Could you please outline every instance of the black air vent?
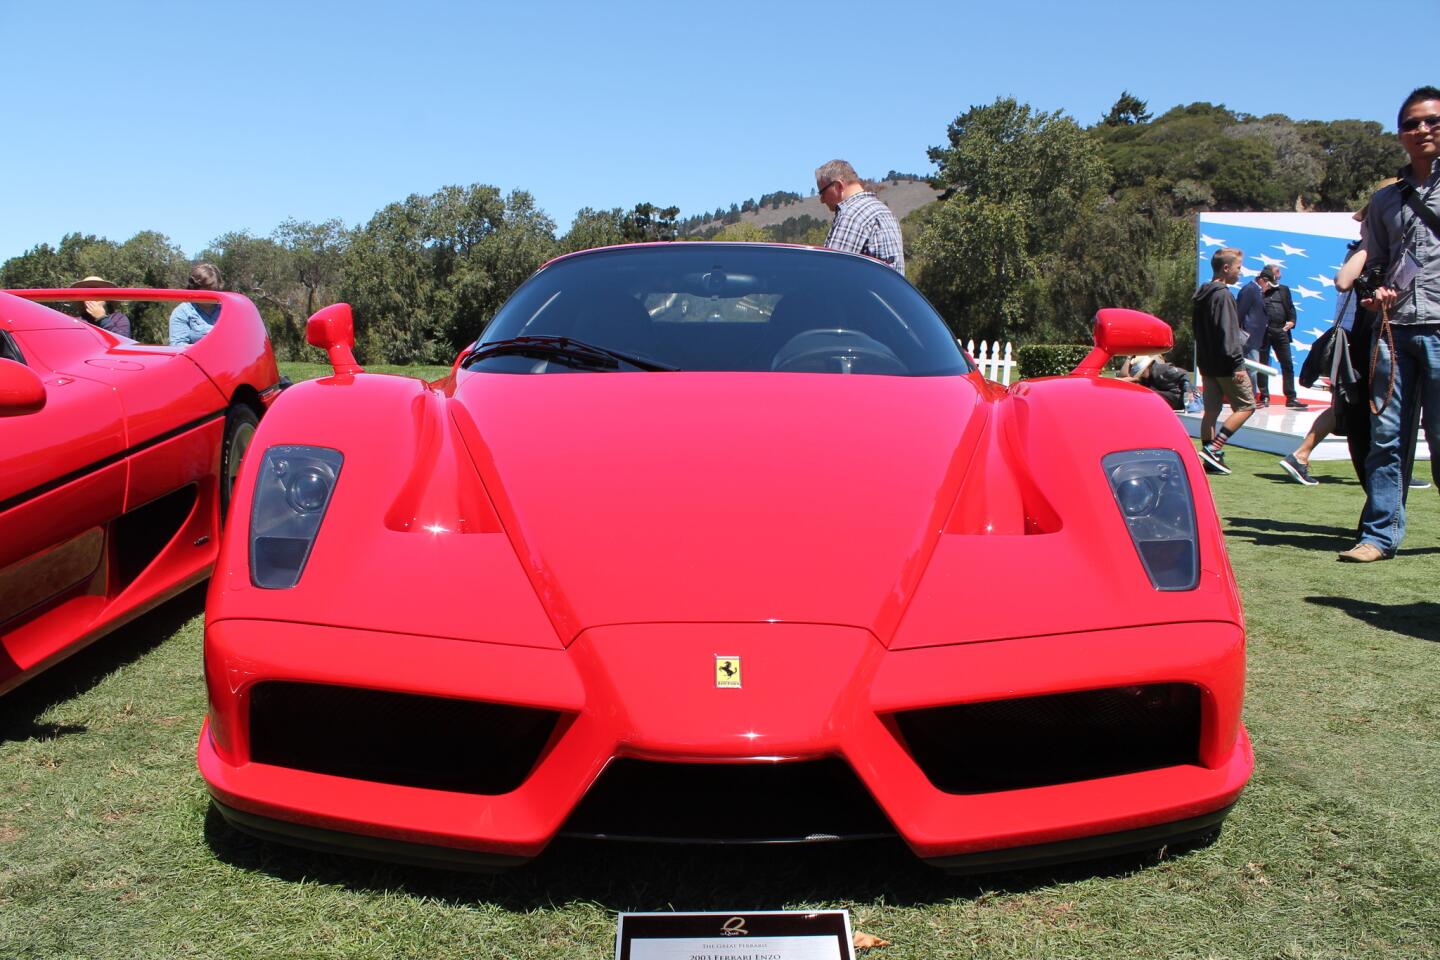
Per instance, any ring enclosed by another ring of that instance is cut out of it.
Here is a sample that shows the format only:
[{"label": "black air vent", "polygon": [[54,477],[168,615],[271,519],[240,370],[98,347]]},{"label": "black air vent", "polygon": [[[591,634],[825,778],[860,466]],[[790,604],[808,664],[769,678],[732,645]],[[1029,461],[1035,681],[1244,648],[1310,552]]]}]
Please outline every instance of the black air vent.
[{"label": "black air vent", "polygon": [[250,721],[252,759],[257,762],[335,776],[407,786],[489,795],[506,793],[518,787],[536,763],[558,720],[557,712],[490,703],[321,684],[270,681],[257,684],[251,694]]},{"label": "black air vent", "polygon": [[956,794],[972,794],[1060,784],[1199,762],[1200,690],[1188,684],[1157,684],[1103,689],[951,706],[896,714],[895,719],[913,757],[937,789]]},{"label": "black air vent", "polygon": [[673,763],[620,759],[611,762],[562,829],[567,835],[636,840],[737,843],[807,842],[893,835],[894,830],[847,764],[838,759],[769,763]]}]

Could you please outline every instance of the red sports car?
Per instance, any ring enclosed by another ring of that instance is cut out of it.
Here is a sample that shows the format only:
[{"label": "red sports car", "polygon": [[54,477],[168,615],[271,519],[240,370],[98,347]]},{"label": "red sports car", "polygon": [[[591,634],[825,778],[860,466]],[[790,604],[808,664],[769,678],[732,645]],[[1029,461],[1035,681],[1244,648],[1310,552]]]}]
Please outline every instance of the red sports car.
[{"label": "red sports car", "polygon": [[1093,354],[1070,376],[1002,386],[982,379],[931,306],[896,271],[856,254],[769,245],[680,243],[591,250],[552,261],[523,284],[442,381],[366,375],[352,361],[349,307],[338,304],[311,318],[309,341],[330,351],[336,375],[288,390],[260,427],[237,482],[236,515],[209,591],[205,648],[210,710],[197,762],[220,812],[241,830],[302,845],[409,861],[501,866],[533,858],[555,836],[786,843],[898,834],[921,858],[953,871],[1089,857],[1213,834],[1254,765],[1241,717],[1245,638],[1242,610],[1201,465],[1172,411],[1150,390],[1097,376],[1109,354],[1164,350],[1172,336],[1161,320],[1128,310],[1101,311]]},{"label": "red sports car", "polygon": [[213,331],[188,348],[143,345],[35,302],[94,300],[95,289],[0,291],[0,693],[207,577],[217,556],[221,516],[243,454],[262,414],[280,390],[278,372],[265,328],[253,304],[240,295],[191,290],[105,289],[107,301],[216,302],[221,306]]}]

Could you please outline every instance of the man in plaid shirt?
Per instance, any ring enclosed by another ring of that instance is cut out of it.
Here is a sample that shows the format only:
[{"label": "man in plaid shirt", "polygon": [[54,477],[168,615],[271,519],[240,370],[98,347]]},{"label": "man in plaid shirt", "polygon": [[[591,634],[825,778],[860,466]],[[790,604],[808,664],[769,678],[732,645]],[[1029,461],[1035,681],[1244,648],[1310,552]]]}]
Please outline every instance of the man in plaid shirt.
[{"label": "man in plaid shirt", "polygon": [[833,160],[816,169],[817,189],[821,200],[835,215],[824,246],[829,248],[868,255],[885,262],[904,275],[904,257],[901,231],[898,222],[885,203],[866,187],[849,162],[842,160]]}]

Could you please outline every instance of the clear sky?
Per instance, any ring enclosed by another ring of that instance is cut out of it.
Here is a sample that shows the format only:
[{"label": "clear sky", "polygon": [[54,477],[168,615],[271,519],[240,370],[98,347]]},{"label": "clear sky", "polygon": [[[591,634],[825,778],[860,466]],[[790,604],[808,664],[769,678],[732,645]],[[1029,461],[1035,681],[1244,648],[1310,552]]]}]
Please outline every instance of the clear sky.
[{"label": "clear sky", "polygon": [[123,241],[141,229],[160,230],[192,256],[226,230],[268,235],[285,217],[363,223],[385,204],[454,183],[529,190],[563,233],[578,209],[675,204],[685,217],[779,189],[809,192],[817,164],[841,156],[872,178],[893,170],[929,174],[926,148],[943,142],[947,123],[969,108],[1007,95],[1093,124],[1126,88],[1159,111],[1202,99],[1252,114],[1283,113],[1295,119],[1373,118],[1393,130],[1395,110],[1410,88],[1440,80],[1429,58],[1397,41],[1393,67],[1366,66],[1356,32],[1381,9],[1320,0],[1242,4],[1012,0],[800,4],[774,0],[445,3],[429,0],[271,3],[0,0],[0,77],[7,134],[0,142],[0,261],[75,230]]}]

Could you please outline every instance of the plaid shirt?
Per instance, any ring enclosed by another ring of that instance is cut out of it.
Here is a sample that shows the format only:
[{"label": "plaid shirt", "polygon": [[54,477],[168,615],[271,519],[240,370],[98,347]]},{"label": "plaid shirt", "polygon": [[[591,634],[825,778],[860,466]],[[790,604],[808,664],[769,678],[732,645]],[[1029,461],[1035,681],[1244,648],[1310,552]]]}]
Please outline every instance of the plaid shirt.
[{"label": "plaid shirt", "polygon": [[827,248],[869,255],[890,265],[904,275],[904,259],[902,237],[898,222],[887,206],[873,192],[865,191],[840,202],[825,243]]}]

